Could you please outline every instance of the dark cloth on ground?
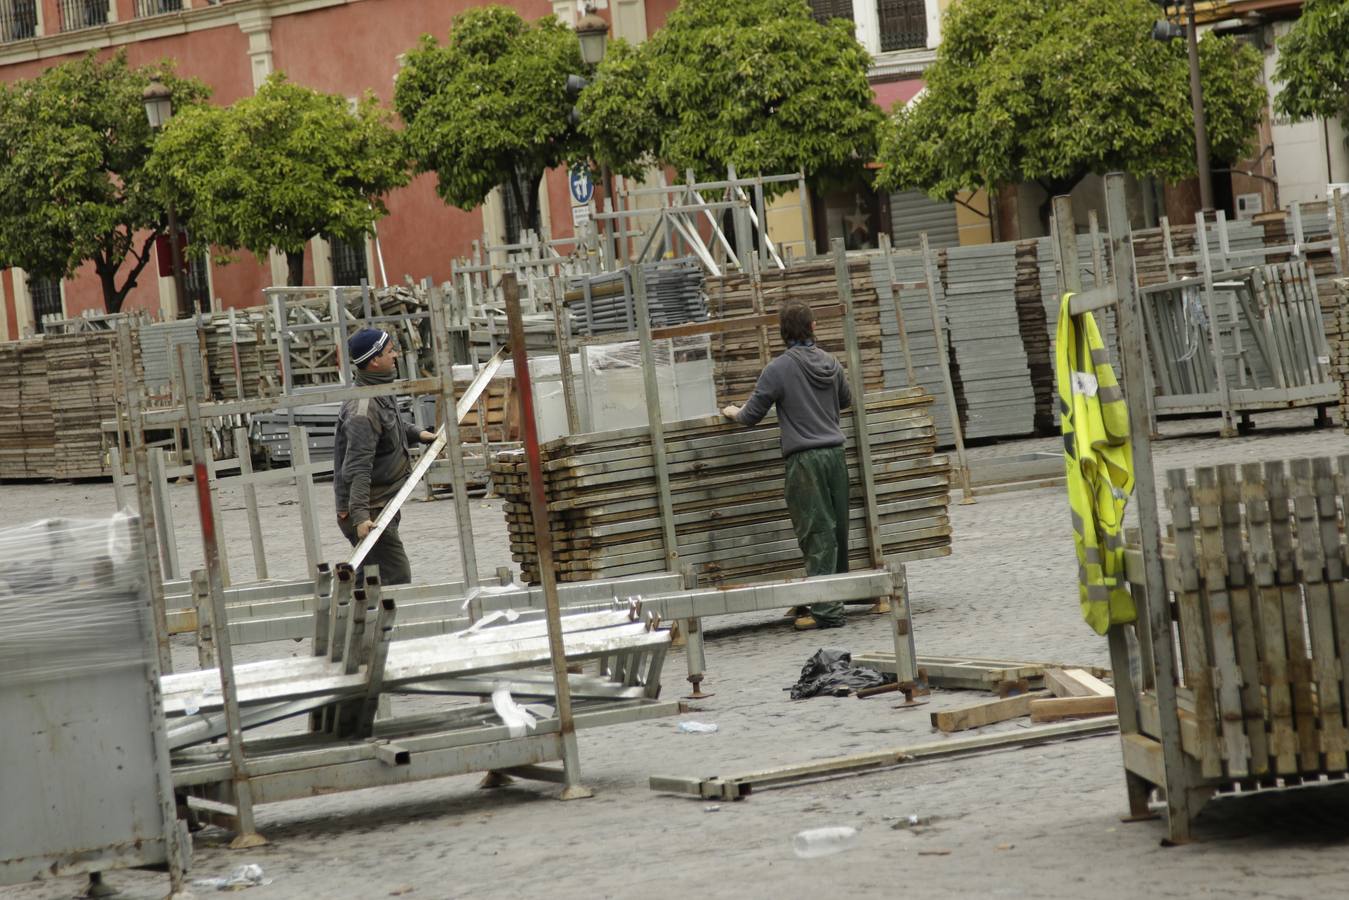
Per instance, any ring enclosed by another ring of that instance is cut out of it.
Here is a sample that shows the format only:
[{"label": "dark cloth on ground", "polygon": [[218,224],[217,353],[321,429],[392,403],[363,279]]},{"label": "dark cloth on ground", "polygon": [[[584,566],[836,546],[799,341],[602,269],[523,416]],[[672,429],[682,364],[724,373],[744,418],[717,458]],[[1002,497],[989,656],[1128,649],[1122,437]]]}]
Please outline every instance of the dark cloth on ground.
[{"label": "dark cloth on ground", "polygon": [[876,670],[852,666],[850,651],[821,648],[806,663],[796,684],[790,688],[792,700],[797,700],[825,694],[844,696],[855,691],[879,686],[896,681],[894,674],[884,674]]}]

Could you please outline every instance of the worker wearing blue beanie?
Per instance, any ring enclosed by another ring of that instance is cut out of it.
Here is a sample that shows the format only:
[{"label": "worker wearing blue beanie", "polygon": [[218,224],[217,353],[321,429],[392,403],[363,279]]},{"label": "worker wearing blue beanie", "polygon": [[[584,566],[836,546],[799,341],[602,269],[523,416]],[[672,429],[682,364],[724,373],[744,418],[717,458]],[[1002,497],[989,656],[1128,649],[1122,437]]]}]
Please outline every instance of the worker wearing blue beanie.
[{"label": "worker wearing blue beanie", "polygon": [[[436,437],[400,416],[395,396],[391,395],[345,401],[339,413],[334,446],[334,484],[339,528],[354,548],[372,530],[384,507],[391,501],[408,478],[412,468],[408,446],[414,442],[431,443]],[[397,364],[396,342],[382,329],[363,328],[349,338],[347,346],[357,385],[389,384],[395,379]],[[377,565],[382,584],[401,584],[411,582],[411,567],[398,533],[401,511],[393,517],[365,558],[365,566]]]}]

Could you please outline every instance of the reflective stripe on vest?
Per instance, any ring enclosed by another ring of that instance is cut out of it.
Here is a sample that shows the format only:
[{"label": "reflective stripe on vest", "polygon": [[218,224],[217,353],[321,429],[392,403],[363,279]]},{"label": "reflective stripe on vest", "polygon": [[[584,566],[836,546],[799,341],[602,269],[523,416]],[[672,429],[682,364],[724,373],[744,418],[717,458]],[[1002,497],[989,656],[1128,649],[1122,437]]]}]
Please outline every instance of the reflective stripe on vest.
[{"label": "reflective stripe on vest", "polygon": [[1066,466],[1066,477],[1079,569],[1079,592],[1083,618],[1098,633],[1105,634],[1110,625],[1128,623],[1136,620],[1136,610],[1125,579],[1122,531],[1125,506],[1134,483],[1127,407],[1093,316],[1088,311],[1075,319],[1069,313],[1071,294],[1063,294],[1057,328],[1056,375]]}]

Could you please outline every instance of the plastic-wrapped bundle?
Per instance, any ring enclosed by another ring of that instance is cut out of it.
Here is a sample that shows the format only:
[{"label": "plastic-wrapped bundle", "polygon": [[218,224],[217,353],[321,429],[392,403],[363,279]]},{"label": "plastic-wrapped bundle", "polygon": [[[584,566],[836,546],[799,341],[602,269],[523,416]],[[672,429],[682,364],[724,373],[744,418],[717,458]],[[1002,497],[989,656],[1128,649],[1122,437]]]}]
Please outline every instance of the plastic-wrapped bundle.
[{"label": "plastic-wrapped bundle", "polygon": [[146,575],[134,517],[120,513],[104,520],[50,519],[0,531],[0,684],[13,684],[90,675],[144,664],[153,647],[146,639],[148,610],[142,587]]}]

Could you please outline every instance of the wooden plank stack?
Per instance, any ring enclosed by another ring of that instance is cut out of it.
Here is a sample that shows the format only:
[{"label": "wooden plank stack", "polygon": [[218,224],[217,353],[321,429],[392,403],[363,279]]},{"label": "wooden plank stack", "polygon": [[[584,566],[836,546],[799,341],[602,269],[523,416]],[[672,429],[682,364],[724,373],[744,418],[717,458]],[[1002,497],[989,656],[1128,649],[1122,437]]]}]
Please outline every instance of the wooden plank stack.
[{"label": "wooden plank stack", "polygon": [[55,437],[51,476],[58,479],[97,477],[106,474],[102,449],[101,421],[116,417],[116,408],[113,351],[116,333],[103,331],[44,337],[48,369],[47,376]]},{"label": "wooden plank stack", "polygon": [[[784,501],[784,468],[775,418],[750,429],[710,416],[667,425],[666,444],[680,562],[692,564],[702,584],[743,583],[805,574]],[[564,437],[543,446],[545,486],[558,580],[575,581],[661,571],[666,568],[656,478],[652,467],[649,430],[641,428]],[[947,457],[936,455],[929,397],[919,389],[868,394],[867,406],[882,538],[886,558],[908,560],[948,555],[951,531],[947,515],[949,471]],[[494,485],[504,502],[513,555],[529,582],[538,582],[537,556],[528,501],[528,476],[522,453],[499,453],[492,465]],[[852,419],[845,416],[849,469],[852,480],[850,558],[853,567],[869,565],[860,477],[857,471]]]},{"label": "wooden plank stack", "polygon": [[1016,274],[1015,299],[1020,333],[1030,375],[1035,405],[1035,431],[1041,433],[1051,431],[1055,425],[1056,391],[1054,377],[1053,338],[1043,302],[1039,257],[1039,241],[1027,240],[1016,243]]},{"label": "wooden plank stack", "polygon": [[44,477],[51,464],[54,434],[50,405],[46,358],[42,351],[42,338],[0,344],[0,479],[24,479]]},{"label": "wooden plank stack", "polygon": [[[833,263],[801,265],[764,275],[757,290],[760,298],[756,305],[756,288],[751,276],[736,274],[705,280],[710,317],[717,319],[775,312],[787,298],[800,299],[815,309],[839,305],[838,284]],[[741,331],[711,336],[718,406],[747,400],[765,363],[784,349],[777,328],[766,328],[763,343],[757,331]],[[850,261],[849,272],[863,374],[867,391],[883,390],[885,381],[882,361],[881,312],[877,293],[864,258]],[[842,318],[816,320],[817,345],[841,361],[846,358]]]},{"label": "wooden plank stack", "polygon": [[[1301,779],[1349,770],[1344,674],[1349,667],[1349,569],[1345,536],[1337,521],[1341,509],[1349,509],[1349,455],[1250,464],[1168,472],[1167,502],[1171,512],[1173,540],[1163,557],[1167,588],[1174,599],[1182,685],[1178,689],[1182,751],[1197,761],[1206,783],[1267,782],[1276,777]],[[1146,691],[1141,698],[1142,731],[1160,739],[1156,695]]]},{"label": "wooden plank stack", "polygon": [[1332,353],[1331,369],[1340,382],[1340,417],[1345,430],[1349,433],[1349,278],[1335,280],[1337,292],[1337,306],[1334,331],[1328,335]]}]

